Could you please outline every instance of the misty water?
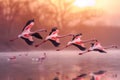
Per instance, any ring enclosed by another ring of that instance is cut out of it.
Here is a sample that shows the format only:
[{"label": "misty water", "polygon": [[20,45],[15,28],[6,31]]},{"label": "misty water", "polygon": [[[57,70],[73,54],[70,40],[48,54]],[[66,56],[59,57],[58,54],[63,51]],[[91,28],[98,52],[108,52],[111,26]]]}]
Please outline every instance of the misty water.
[{"label": "misty water", "polygon": [[[60,80],[71,80],[77,76],[83,73],[87,73],[87,74],[101,70],[105,70],[107,71],[105,75],[102,79],[103,80],[120,80],[120,56],[120,50],[109,50],[108,53],[104,53],[92,52],[82,55],[78,55],[79,51],[72,51],[74,50],[68,51],[64,51],[66,50],[60,51],[54,51],[50,50],[52,51],[37,51],[13,52],[1,52],[0,55],[0,80],[54,80],[52,79],[56,76],[56,72],[57,72],[61,73],[59,75]],[[48,54],[47,55],[46,59],[41,62],[38,62],[31,59],[36,58],[37,58],[44,55],[42,54],[44,53]],[[10,58],[12,56],[16,56],[16,59],[11,61],[8,60],[9,56]],[[88,75],[89,76],[85,77],[85,80],[90,80],[90,76]]]}]

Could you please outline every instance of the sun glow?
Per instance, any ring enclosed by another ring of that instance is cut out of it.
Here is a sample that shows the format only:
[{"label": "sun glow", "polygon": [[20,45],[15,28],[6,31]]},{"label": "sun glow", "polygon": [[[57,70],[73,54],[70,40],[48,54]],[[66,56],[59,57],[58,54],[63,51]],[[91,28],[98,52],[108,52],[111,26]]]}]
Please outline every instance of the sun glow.
[{"label": "sun glow", "polygon": [[95,6],[96,2],[95,0],[75,0],[75,2],[73,4],[76,6],[81,7],[79,8],[90,7]]}]

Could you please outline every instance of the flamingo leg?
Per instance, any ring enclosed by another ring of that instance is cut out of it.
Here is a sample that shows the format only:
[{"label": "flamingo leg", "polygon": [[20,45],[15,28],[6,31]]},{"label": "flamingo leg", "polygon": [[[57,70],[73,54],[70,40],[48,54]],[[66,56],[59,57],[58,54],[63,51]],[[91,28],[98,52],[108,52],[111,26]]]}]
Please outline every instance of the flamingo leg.
[{"label": "flamingo leg", "polygon": [[37,47],[38,47],[44,43],[48,41],[49,40],[44,40],[44,41],[34,46]]},{"label": "flamingo leg", "polygon": [[87,50],[81,53],[78,54],[81,55],[82,55],[89,52],[94,51],[92,50]]},{"label": "flamingo leg", "polygon": [[73,34],[66,34],[68,35],[58,36],[58,38],[63,38],[69,36],[73,36]]},{"label": "flamingo leg", "polygon": [[63,50],[64,49],[72,45],[66,45],[66,46],[56,50],[57,51]]},{"label": "flamingo leg", "polygon": [[9,40],[12,42],[18,39],[18,37],[16,38]]}]

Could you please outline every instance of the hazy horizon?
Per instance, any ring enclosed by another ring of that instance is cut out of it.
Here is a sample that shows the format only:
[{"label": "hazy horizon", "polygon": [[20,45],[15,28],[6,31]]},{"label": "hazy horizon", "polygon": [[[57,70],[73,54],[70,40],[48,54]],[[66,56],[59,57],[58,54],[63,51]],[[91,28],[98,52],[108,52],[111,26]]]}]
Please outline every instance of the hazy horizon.
[{"label": "hazy horizon", "polygon": [[[0,51],[13,51],[26,50],[24,49],[31,50],[37,50],[36,48],[29,46],[21,39],[11,42],[8,40],[15,38],[20,34],[22,29],[25,25],[27,21],[31,19],[35,19],[35,24],[32,29],[31,31],[34,31],[42,28],[47,29],[47,30],[46,34],[45,32],[40,33],[42,36],[44,40],[47,35],[48,35],[52,27],[57,26],[60,31],[60,35],[62,35],[72,33],[76,34],[77,33],[83,33],[83,38],[81,39],[85,40],[95,38],[99,40],[103,46],[107,46],[112,45],[114,44],[119,46],[120,44],[120,40],[119,33],[120,29],[119,24],[120,26],[119,20],[120,22],[119,0],[97,0],[97,5],[96,3],[95,7],[88,9],[84,8],[82,9],[73,5],[74,0],[60,0],[56,1],[52,0],[45,0],[47,1],[41,0],[32,0],[26,1],[28,0],[23,0],[19,1],[15,0],[9,1],[11,0],[0,0],[0,14],[1,12],[0,19],[1,17],[0,24],[0,45]],[[55,49],[53,45],[49,42],[46,42],[48,43],[41,45],[39,49]],[[61,43],[61,46],[65,46],[69,40],[70,41],[73,38],[69,37],[65,37],[67,38],[60,39]],[[39,40],[35,39],[35,44],[37,44],[43,40]]]}]

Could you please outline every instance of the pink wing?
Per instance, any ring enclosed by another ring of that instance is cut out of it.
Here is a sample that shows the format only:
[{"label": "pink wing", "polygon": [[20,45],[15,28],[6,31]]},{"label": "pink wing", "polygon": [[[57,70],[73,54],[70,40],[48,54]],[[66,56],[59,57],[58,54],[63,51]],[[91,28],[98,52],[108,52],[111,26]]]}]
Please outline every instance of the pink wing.
[{"label": "pink wing", "polygon": [[24,27],[22,31],[27,31],[31,29],[34,24],[34,20],[29,20]]}]

